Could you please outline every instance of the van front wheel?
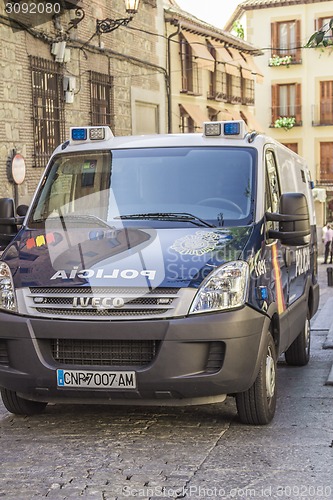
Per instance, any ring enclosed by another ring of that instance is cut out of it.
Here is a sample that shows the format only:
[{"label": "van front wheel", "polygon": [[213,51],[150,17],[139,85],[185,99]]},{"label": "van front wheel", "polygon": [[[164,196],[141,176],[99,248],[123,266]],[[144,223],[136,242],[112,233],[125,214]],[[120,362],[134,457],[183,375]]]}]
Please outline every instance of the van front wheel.
[{"label": "van front wheel", "polygon": [[304,327],[300,333],[290,346],[285,353],[285,359],[287,364],[294,366],[304,366],[309,363],[310,355],[310,320],[309,314],[305,321]]},{"label": "van front wheel", "polygon": [[239,417],[242,423],[253,425],[264,425],[269,423],[274,417],[276,405],[276,381],[277,361],[276,348],[271,334],[269,333],[266,339],[266,343],[260,366],[259,372],[253,385],[246,391],[236,395],[236,403]]},{"label": "van front wheel", "polygon": [[1,395],[3,403],[7,410],[12,413],[18,415],[32,415],[40,413],[44,410],[48,403],[42,402],[32,401],[19,397],[16,392],[7,389],[1,388]]}]

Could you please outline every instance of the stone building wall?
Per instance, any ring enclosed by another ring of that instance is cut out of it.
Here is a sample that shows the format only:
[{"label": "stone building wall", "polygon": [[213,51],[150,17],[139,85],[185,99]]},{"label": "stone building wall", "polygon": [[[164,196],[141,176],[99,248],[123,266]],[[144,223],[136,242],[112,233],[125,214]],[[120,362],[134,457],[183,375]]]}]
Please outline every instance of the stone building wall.
[{"label": "stone building wall", "polygon": [[[78,4],[83,7],[85,15],[77,27],[69,30],[67,34],[72,13],[66,11],[59,18],[57,24],[43,16],[32,18],[22,16],[24,26],[16,25],[5,12],[5,5],[0,6],[0,197],[13,197],[15,193],[14,186],[8,177],[8,166],[14,151],[21,154],[25,159],[27,172],[25,181],[17,188],[17,203],[29,203],[44,168],[34,168],[34,138],[31,71],[30,66],[30,55],[52,61],[56,60],[51,53],[52,42],[66,39],[66,46],[70,51],[70,62],[59,63],[63,76],[75,76],[76,86],[73,103],[64,103],[65,140],[70,126],[91,124],[90,97],[90,71],[109,75],[113,78],[112,97],[112,128],[116,135],[131,134],[133,129],[132,89],[142,89],[144,96],[149,91],[158,99],[161,109],[165,109],[165,97],[164,58],[160,55],[165,53],[162,38],[157,36],[157,31],[163,19],[163,2],[159,0],[141,0],[138,12],[127,27],[122,27],[110,33],[96,34],[96,19],[129,17],[126,13],[123,0],[83,0]],[[162,132],[166,117],[162,117]]]}]

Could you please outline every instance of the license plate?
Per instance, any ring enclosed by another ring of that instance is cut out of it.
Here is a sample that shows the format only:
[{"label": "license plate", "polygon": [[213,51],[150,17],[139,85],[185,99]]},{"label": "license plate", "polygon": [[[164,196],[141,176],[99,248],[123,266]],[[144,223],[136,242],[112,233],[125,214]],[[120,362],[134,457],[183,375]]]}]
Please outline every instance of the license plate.
[{"label": "license plate", "polygon": [[58,387],[73,387],[82,388],[105,389],[136,389],[136,377],[134,371],[118,371],[114,372],[104,371],[65,370],[59,368],[57,371],[57,383]]}]

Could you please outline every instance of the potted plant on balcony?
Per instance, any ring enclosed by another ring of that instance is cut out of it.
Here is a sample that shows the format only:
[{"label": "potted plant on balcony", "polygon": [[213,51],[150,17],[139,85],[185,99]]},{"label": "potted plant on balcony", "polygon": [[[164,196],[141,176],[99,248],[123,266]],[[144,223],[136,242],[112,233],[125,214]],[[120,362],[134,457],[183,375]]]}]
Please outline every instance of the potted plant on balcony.
[{"label": "potted plant on balcony", "polygon": [[289,67],[289,64],[290,66],[292,60],[292,56],[289,55],[283,56],[282,57],[274,54],[269,60],[269,66],[284,66]]},{"label": "potted plant on balcony", "polygon": [[295,124],[296,120],[295,121],[295,117],[279,117],[279,118],[275,120],[274,125],[275,128],[282,128],[286,130],[290,130]]}]

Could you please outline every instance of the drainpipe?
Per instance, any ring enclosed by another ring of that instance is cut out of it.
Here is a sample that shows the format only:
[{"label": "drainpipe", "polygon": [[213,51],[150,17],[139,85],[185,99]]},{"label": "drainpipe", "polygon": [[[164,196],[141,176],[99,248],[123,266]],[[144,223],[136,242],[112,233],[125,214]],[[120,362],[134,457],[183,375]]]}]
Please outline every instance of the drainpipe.
[{"label": "drainpipe", "polygon": [[176,31],[168,36],[167,50],[168,52],[167,56],[168,66],[168,121],[168,134],[172,133],[172,103],[171,80],[171,38],[179,34],[181,29],[181,25],[179,21],[177,20],[172,23],[176,24],[177,22],[177,31]]}]

